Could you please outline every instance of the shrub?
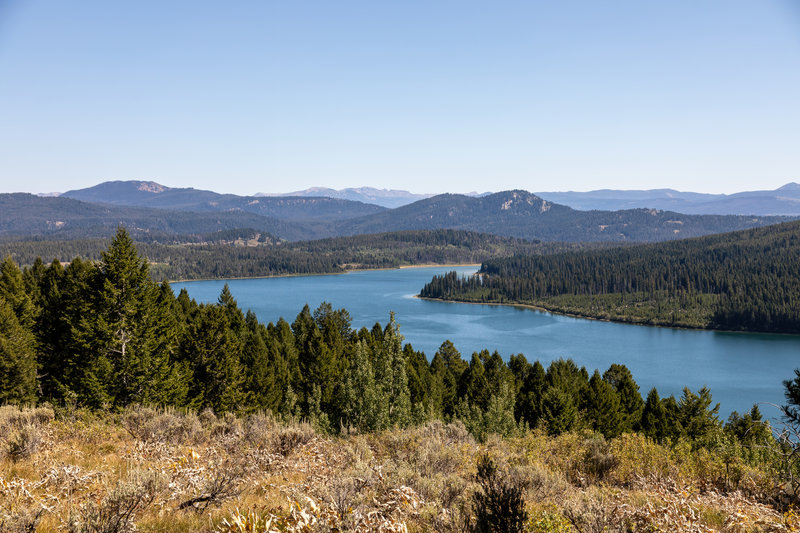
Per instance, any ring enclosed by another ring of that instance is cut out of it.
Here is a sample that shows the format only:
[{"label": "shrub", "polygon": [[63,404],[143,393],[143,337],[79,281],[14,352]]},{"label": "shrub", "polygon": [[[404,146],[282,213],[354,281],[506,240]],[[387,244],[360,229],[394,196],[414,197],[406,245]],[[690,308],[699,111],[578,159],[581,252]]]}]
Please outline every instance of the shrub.
[{"label": "shrub", "polygon": [[54,411],[49,405],[45,405],[35,408],[20,408],[16,406],[8,405],[0,406],[0,436],[5,436],[11,433],[14,429],[18,429],[27,425],[42,427],[48,424],[54,420]]},{"label": "shrub", "polygon": [[498,469],[496,465],[488,455],[483,455],[478,459],[476,480],[481,487],[481,491],[476,491],[473,497],[473,505],[475,516],[475,522],[474,531],[479,533],[490,532],[496,533],[505,532],[509,533],[523,531],[527,516],[524,501],[522,496],[523,488]]},{"label": "shrub", "polygon": [[29,509],[22,509],[10,514],[0,514],[0,533],[34,533],[37,529],[37,525],[46,510],[43,506],[37,510]]},{"label": "shrub", "polygon": [[143,441],[170,442],[175,443],[198,442],[202,440],[204,436],[200,422],[197,416],[191,412],[182,413],[173,409],[165,409],[161,410],[143,406],[133,406],[124,411],[122,418],[123,427],[136,438]]},{"label": "shrub", "polygon": [[269,444],[271,436],[276,430],[278,424],[271,412],[265,413],[255,413],[247,417],[244,423],[243,432],[245,441],[251,445],[260,448],[264,448]]},{"label": "shrub", "polygon": [[599,481],[604,480],[616,464],[616,459],[612,453],[609,445],[605,439],[601,434],[596,434],[585,439],[584,444],[584,457],[582,470],[590,480]]},{"label": "shrub", "polygon": [[135,516],[153,503],[163,488],[164,482],[158,473],[135,471],[130,473],[127,479],[119,482],[99,503],[89,500],[81,509],[78,516],[71,520],[68,526],[69,533],[128,533],[136,530],[134,523]]},{"label": "shrub", "polygon": [[238,496],[240,492],[239,488],[244,475],[244,470],[241,464],[229,462],[216,465],[204,478],[200,494],[180,504],[179,509],[186,509],[191,508],[198,512],[202,512],[212,505],[217,505],[226,500]]},{"label": "shrub", "polygon": [[310,424],[303,422],[298,423],[291,423],[286,426],[279,426],[275,432],[273,432],[271,439],[271,447],[274,453],[278,453],[284,456],[288,455],[296,448],[305,444],[314,438],[315,434],[314,428]]},{"label": "shrub", "polygon": [[27,424],[13,431],[6,442],[6,452],[8,456],[12,461],[17,461],[32,456],[40,447],[42,443],[42,439],[39,427],[33,424]]}]

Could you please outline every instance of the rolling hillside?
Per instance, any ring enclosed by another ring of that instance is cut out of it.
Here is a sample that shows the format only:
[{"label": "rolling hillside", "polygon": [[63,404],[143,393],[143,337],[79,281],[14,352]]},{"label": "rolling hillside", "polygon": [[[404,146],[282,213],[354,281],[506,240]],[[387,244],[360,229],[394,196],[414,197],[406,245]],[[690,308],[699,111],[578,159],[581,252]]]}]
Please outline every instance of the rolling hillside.
[{"label": "rolling hillside", "polygon": [[202,213],[137,207],[114,206],[90,203],[63,197],[41,197],[24,193],[0,194],[0,236],[9,236],[63,239],[98,237],[104,238],[113,233],[117,226],[123,225],[139,240],[170,240],[177,235],[194,235],[239,228],[252,228],[290,239],[306,238],[324,230],[321,223],[306,223],[302,228],[291,222],[239,211]]},{"label": "rolling hillside", "polygon": [[516,190],[502,192],[478,198],[451,194],[440,195],[395,209],[360,218],[336,222],[336,231],[341,235],[400,230],[449,228],[486,232],[505,236],[548,241],[608,241],[625,242],[636,241],[651,242],[698,236],[772,224],[787,220],[782,218],[714,215],[699,216],[647,209],[639,209],[619,211],[580,211],[558,204],[554,204],[526,191]]},{"label": "rolling hillside", "polygon": [[154,182],[134,181],[113,181],[99,184],[89,188],[66,192],[61,196],[88,202],[127,206],[149,207],[163,209],[200,212],[239,211],[291,221],[329,221],[356,217],[382,212],[384,208],[376,205],[341,199],[321,197],[291,197],[241,196],[230,194],[224,194],[191,188],[173,188],[164,186]]}]

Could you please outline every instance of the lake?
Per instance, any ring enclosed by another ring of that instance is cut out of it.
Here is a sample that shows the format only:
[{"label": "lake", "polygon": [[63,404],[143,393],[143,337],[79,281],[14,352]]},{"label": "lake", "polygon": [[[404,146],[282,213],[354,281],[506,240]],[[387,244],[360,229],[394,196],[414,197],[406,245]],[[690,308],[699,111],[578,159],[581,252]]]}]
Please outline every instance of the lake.
[{"label": "lake", "polygon": [[[684,385],[696,390],[705,385],[710,388],[715,401],[721,403],[720,415],[724,420],[731,411],[747,412],[754,402],[784,403],[782,380],[792,377],[794,368],[800,366],[800,336],[687,330],[620,324],[561,316],[539,311],[514,307],[452,303],[421,300],[414,297],[432,276],[455,270],[465,274],[475,272],[477,267],[434,267],[355,272],[337,275],[228,280],[229,288],[243,310],[252,309],[263,323],[276,322],[281,316],[291,323],[306,303],[314,310],[323,300],[349,311],[355,328],[372,327],[377,321],[385,325],[393,310],[405,340],[431,358],[443,340],[451,340],[468,361],[473,351],[497,349],[506,361],[511,354],[523,353],[529,361],[540,360],[545,366],[555,358],[570,358],[591,372],[597,367],[602,372],[613,363],[623,363],[630,369],[644,396],[654,385],[662,396],[680,395]],[[199,302],[215,302],[226,281],[213,280],[173,283],[176,293],[183,287]],[[761,409],[765,417],[775,417],[779,414],[774,407],[763,405]]]}]

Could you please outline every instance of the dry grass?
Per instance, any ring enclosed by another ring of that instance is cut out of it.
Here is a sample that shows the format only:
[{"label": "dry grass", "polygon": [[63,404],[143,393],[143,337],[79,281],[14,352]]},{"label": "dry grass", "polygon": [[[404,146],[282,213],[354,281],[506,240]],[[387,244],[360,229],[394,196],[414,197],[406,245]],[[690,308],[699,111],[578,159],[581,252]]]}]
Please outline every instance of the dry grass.
[{"label": "dry grass", "polygon": [[52,410],[22,410],[4,406],[0,411],[0,438],[6,451],[0,462],[0,532],[147,532],[398,531],[468,531],[471,520],[477,458],[487,452],[511,481],[523,487],[528,514],[527,531],[653,531],[726,532],[799,531],[800,520],[793,510],[783,514],[768,505],[764,489],[772,481],[767,473],[745,468],[737,476],[735,487],[721,479],[722,462],[710,454],[690,454],[683,447],[665,448],[634,434],[607,441],[595,435],[568,434],[553,438],[536,431],[514,439],[489,438],[484,445],[476,442],[460,423],[446,424],[436,421],[410,429],[337,438],[316,434],[311,426],[298,422],[280,424],[268,413],[241,418],[135,407],[118,416],[73,412],[68,419],[53,419]]}]

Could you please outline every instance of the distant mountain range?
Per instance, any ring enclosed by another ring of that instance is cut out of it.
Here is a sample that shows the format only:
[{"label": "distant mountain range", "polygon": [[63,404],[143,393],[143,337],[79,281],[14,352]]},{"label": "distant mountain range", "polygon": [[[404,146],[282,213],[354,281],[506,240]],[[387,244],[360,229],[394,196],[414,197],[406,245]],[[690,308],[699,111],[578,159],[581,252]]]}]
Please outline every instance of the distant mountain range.
[{"label": "distant mountain range", "polygon": [[548,201],[524,190],[506,191],[479,197],[454,194],[438,195],[393,209],[351,200],[317,197],[248,197],[187,188],[168,188],[152,181],[105,182],[87,189],[70,191],[59,197],[42,197],[26,194],[0,194],[0,235],[57,238],[70,238],[107,235],[122,223],[141,239],[162,238],[166,235],[194,235],[235,229],[250,228],[288,240],[302,240],[404,230],[461,229],[541,241],[660,241],[743,229],[785,221],[782,217],[704,215],[689,215],[653,209],[631,209],[616,211],[581,211]]},{"label": "distant mountain range", "polygon": [[[280,196],[317,197],[322,196],[374,204],[389,208],[395,208],[434,196],[434,194],[418,194],[403,190],[387,189],[379,189],[368,187],[337,189],[322,187],[313,187],[305,190],[281,194],[259,193],[255,196]],[[483,193],[471,192],[465,196],[481,197],[492,193],[487,192]]]},{"label": "distant mountain range", "polygon": [[463,229],[505,236],[548,241],[659,241],[690,237],[754,227],[785,221],[783,217],[765,217],[718,215],[689,215],[652,209],[635,209],[616,211],[579,211],[566,206],[549,202],[527,191],[516,190],[501,192],[478,198],[451,194],[439,195],[404,206],[372,215],[340,221],[335,224],[336,231],[341,235],[402,230],[433,229]]},{"label": "distant mountain range", "polygon": [[327,221],[360,216],[379,212],[385,209],[377,205],[325,197],[268,197],[240,196],[190,188],[172,188],[150,181],[108,181],[89,188],[69,191],[60,196],[87,202],[124,206],[134,206],[197,212],[240,211],[287,220],[312,220]]},{"label": "distant mountain range", "polygon": [[[259,193],[252,196],[239,196],[189,188],[171,188],[149,181],[115,181],[80,190],[69,191],[60,195],[85,201],[126,205],[200,211],[225,210],[239,210],[296,220],[332,220],[349,216],[360,216],[379,212],[379,207],[393,209],[435,196],[401,190],[366,187],[339,189],[316,187],[284,194]],[[789,183],[775,190],[747,191],[728,195],[676,191],[672,189],[630,190],[603,189],[585,192],[534,192],[543,199],[579,210],[622,210],[642,208],[656,209],[687,214],[755,215],[760,216],[800,216],[800,183]],[[279,198],[326,198],[362,203],[373,207],[362,206],[360,211],[352,205],[329,203],[323,206],[294,201],[280,202]],[[484,197],[492,194],[472,192],[464,195],[472,197]],[[39,196],[58,196],[57,192]]]},{"label": "distant mountain range", "polygon": [[369,187],[349,188],[339,190],[322,187],[314,187],[305,190],[282,194],[257,193],[257,197],[277,196],[282,197],[327,197],[373,204],[389,208],[396,208],[432,196],[428,194],[416,194],[403,190],[396,190],[378,189]]},{"label": "distant mountain range", "polygon": [[[581,210],[620,210],[642,208],[658,209],[688,214],[715,214],[776,216],[800,216],[800,184],[789,183],[775,190],[748,191],[728,195],[686,192],[669,189],[637,190],[621,190],[605,189],[586,192],[537,192],[533,194],[549,201]],[[335,190],[330,188],[316,187],[305,190],[278,195],[260,193],[256,196],[322,196],[370,203],[394,209],[435,195],[431,194],[417,194],[402,190],[389,190],[366,187]],[[465,196],[483,197],[492,193],[469,193]]]},{"label": "distant mountain range", "polygon": [[536,194],[545,199],[581,210],[616,210],[638,208],[652,208],[690,214],[782,215],[789,216],[800,216],[800,183],[789,183],[775,190],[749,191],[727,195],[723,194],[709,194],[678,191],[671,189],[637,190],[613,190],[607,189],[584,192],[540,192]]}]

